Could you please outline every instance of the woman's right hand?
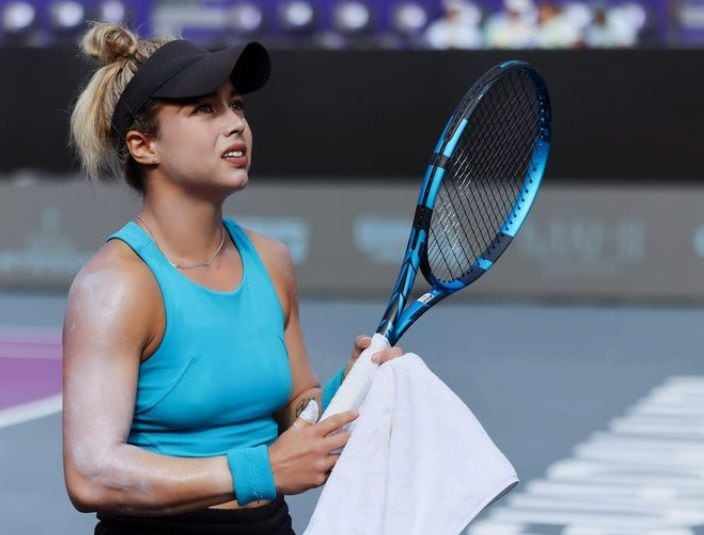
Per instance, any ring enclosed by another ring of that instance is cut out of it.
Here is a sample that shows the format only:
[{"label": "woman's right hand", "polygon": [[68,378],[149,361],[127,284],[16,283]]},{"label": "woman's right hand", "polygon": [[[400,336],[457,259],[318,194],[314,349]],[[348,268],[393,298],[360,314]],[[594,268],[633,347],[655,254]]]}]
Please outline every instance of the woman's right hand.
[{"label": "woman's right hand", "polygon": [[350,437],[350,433],[339,429],[359,416],[357,411],[347,411],[330,417],[322,421],[311,424],[299,416],[292,426],[282,434],[269,448],[269,456],[276,487],[279,493],[286,495],[299,494],[311,488],[319,487],[325,483],[339,456],[330,452],[344,446]]}]

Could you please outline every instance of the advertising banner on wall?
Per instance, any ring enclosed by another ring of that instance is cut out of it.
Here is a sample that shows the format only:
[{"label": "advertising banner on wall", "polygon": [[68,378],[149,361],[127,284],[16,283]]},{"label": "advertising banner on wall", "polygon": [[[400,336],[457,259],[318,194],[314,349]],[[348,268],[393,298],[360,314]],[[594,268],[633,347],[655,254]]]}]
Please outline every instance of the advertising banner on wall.
[{"label": "advertising banner on wall", "polygon": [[[517,239],[493,268],[473,285],[472,291],[451,298],[704,302],[704,190],[689,185],[669,188],[637,186],[545,186]],[[404,182],[359,183],[339,179],[332,183],[312,181],[252,183],[247,189],[228,198],[223,211],[245,227],[270,235],[285,243],[295,263],[300,291],[304,296],[385,297],[391,289],[405,248],[417,193],[417,186]],[[141,198],[122,185],[89,186],[80,181],[0,183],[0,286],[5,289],[66,291],[76,273],[112,234],[140,211]]]}]

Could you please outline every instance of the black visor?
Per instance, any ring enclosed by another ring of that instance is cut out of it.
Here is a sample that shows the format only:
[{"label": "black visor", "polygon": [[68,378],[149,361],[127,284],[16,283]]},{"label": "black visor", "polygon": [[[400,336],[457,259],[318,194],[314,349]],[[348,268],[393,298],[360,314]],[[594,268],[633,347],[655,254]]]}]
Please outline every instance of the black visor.
[{"label": "black visor", "polygon": [[250,93],[262,87],[268,80],[270,73],[270,58],[264,46],[256,42],[250,42],[242,48],[238,47],[227,48],[212,53],[186,40],[174,40],[163,45],[143,63],[123,92],[115,108],[112,119],[112,132],[118,142],[122,142],[124,136],[137,113],[152,99],[174,99],[200,97],[214,92],[229,78],[236,90],[241,94]]}]

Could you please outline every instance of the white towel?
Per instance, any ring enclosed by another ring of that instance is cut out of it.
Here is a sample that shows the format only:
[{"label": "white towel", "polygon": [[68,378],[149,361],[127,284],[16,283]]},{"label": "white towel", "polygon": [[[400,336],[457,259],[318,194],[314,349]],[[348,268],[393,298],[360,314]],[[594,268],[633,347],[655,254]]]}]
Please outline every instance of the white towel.
[{"label": "white towel", "polygon": [[362,404],[351,435],[324,488],[304,535],[364,535],[458,534],[487,505],[510,490],[519,481],[514,468],[496,446],[467,406],[429,369],[418,355],[410,353],[387,362],[380,367]]}]

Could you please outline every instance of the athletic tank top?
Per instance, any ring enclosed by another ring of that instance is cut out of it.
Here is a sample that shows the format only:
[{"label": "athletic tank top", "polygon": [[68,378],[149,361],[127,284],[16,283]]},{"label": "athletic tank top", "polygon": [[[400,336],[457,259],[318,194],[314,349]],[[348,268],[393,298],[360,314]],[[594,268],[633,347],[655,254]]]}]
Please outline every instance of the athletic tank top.
[{"label": "athletic tank top", "polygon": [[140,365],[133,421],[127,442],[158,453],[183,457],[200,457],[220,455],[233,448],[269,445],[278,437],[278,425],[271,415],[287,403],[292,392],[292,380],[284,337],[284,314],[272,282],[253,245],[243,230],[230,217],[223,217],[224,224],[241,257],[243,272],[242,282],[232,291],[220,292],[195,283],[173,267],[142,228],[132,220],[106,240],[120,239],[129,245],[151,270],[160,288],[165,309],[165,332],[156,352]]}]

